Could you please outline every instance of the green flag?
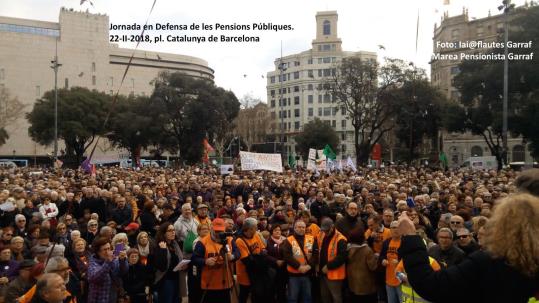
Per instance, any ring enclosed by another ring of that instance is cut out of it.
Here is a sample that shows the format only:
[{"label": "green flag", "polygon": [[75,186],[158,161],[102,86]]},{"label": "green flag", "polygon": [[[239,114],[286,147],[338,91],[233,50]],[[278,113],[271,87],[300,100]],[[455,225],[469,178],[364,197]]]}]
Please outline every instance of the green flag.
[{"label": "green flag", "polygon": [[288,163],[290,167],[291,168],[295,168],[296,164],[296,162],[295,157],[293,153],[291,153],[290,155],[289,153],[288,159]]},{"label": "green flag", "polygon": [[324,149],[323,152],[325,156],[329,159],[334,160],[336,160],[336,154],[334,153],[329,145],[330,144],[327,144]]},{"label": "green flag", "polygon": [[443,168],[449,167],[448,166],[448,161],[446,156],[444,152],[442,150],[439,155],[439,159],[443,166]]}]

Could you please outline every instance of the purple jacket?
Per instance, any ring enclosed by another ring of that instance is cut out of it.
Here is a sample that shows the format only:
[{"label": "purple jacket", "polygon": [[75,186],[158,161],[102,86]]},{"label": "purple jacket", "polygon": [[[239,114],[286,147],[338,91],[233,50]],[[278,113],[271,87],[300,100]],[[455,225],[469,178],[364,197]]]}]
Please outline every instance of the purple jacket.
[{"label": "purple jacket", "polygon": [[10,261],[4,261],[0,262],[0,277],[6,277],[11,281],[17,277],[19,273],[19,264],[18,262],[13,260],[8,260]]},{"label": "purple jacket", "polygon": [[87,274],[89,286],[87,303],[107,303],[116,302],[116,296],[118,292],[120,277],[127,272],[128,267],[127,258],[120,262],[118,258],[111,261],[105,261],[93,256],[91,256]]}]

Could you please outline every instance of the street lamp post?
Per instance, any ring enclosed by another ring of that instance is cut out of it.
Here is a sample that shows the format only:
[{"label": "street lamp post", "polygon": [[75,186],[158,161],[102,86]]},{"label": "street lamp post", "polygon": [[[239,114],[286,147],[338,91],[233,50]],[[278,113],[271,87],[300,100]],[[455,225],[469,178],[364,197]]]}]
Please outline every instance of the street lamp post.
[{"label": "street lamp post", "polygon": [[281,145],[281,151],[282,159],[284,159],[284,112],[283,87],[283,72],[287,69],[283,63],[282,60],[282,56],[281,54],[280,64],[279,62],[280,78],[280,100],[279,100],[281,115],[280,135]]},{"label": "street lamp post", "polygon": [[58,68],[62,65],[58,63],[57,48],[57,40],[56,42],[56,51],[55,56],[53,61],[51,61],[52,65],[51,67],[54,71],[55,77],[55,91],[54,112],[54,161],[53,165],[55,165],[57,160],[58,160],[58,93],[57,80]]},{"label": "street lamp post", "polygon": [[497,8],[501,11],[503,10],[504,16],[504,65],[503,88],[503,102],[502,131],[503,149],[502,154],[503,160],[507,165],[508,161],[507,157],[508,153],[508,62],[508,29],[509,27],[508,22],[509,22],[508,18],[509,12],[516,6],[513,4],[511,4],[511,0],[503,0],[501,5]]}]

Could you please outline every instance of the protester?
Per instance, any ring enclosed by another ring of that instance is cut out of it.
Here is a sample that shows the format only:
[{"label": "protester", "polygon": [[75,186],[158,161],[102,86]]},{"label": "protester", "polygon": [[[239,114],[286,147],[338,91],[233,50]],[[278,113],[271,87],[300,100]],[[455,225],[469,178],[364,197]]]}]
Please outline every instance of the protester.
[{"label": "protester", "polygon": [[[399,218],[399,228],[403,238],[399,253],[404,258],[404,266],[410,281],[417,293],[427,300],[439,302],[528,302],[528,299],[536,294],[538,289],[539,259],[539,243],[536,235],[539,231],[539,199],[528,194],[521,194],[508,197],[499,202],[492,217],[487,224],[487,232],[485,236],[485,251],[478,251],[470,255],[461,263],[449,268],[438,271],[433,271],[430,266],[424,243],[416,236],[413,224],[405,214]],[[518,217],[521,224],[515,224],[514,217]]]},{"label": "protester", "polygon": [[126,251],[121,251],[116,258],[108,238],[101,237],[95,239],[92,245],[92,249],[94,252],[90,259],[87,274],[89,286],[88,289],[88,303],[110,303],[115,302],[119,292],[118,278],[126,272],[128,267],[126,257]]},{"label": "protester", "polygon": [[[422,241],[440,262],[440,266],[450,271],[478,253],[477,246],[488,254],[489,217],[495,217],[498,199],[520,192],[533,193],[539,182],[539,175],[533,171],[455,169],[444,171],[435,168],[389,165],[382,169],[372,168],[346,169],[315,173],[300,167],[280,173],[265,171],[245,171],[222,176],[214,165],[204,167],[184,166],[177,168],[142,168],[96,167],[94,175],[71,169],[26,168],[0,169],[0,203],[12,210],[1,219],[0,250],[5,248],[5,255],[21,266],[25,259],[35,259],[41,267],[55,256],[68,258],[70,267],[67,289],[81,303],[93,298],[89,292],[89,284],[93,284],[92,289],[107,288],[110,301],[143,300],[175,300],[188,295],[191,302],[222,300],[244,301],[247,288],[256,302],[334,302],[333,281],[345,285],[344,296],[335,300],[353,302],[372,299],[373,293],[379,293],[379,302],[386,301],[387,266],[377,269],[378,282],[372,286],[372,268],[368,264],[381,253],[385,241],[391,238],[391,221],[405,210]],[[138,283],[124,283],[126,279],[133,281],[133,275],[128,276],[128,260],[125,256],[125,272],[111,273],[112,277],[89,282],[89,266],[96,258],[98,265],[108,263],[88,252],[94,239],[105,238],[116,264],[121,251],[130,247],[137,249],[138,262],[131,261],[132,270],[146,264],[150,284],[149,297]],[[321,226],[326,217],[335,221],[335,229],[351,242],[350,248],[329,261],[334,249],[326,226]],[[342,254],[347,261],[344,280],[331,280],[321,265],[340,260]],[[403,268],[396,280],[402,281],[403,300],[426,301],[406,279],[407,271]],[[243,240],[259,239],[267,251],[253,254],[240,247]],[[57,205],[58,213],[54,218],[43,216],[39,210],[52,203]],[[155,255],[160,251],[159,241],[167,244],[161,254],[160,266],[155,266]],[[220,247],[229,247],[230,257],[226,267]],[[238,277],[237,288],[232,288],[227,277],[234,274]],[[163,230],[157,242],[159,226],[166,223],[175,232]],[[514,228],[521,225],[520,217],[511,215]],[[362,230],[364,241],[354,239],[356,230]],[[265,273],[252,278],[253,273],[265,267]],[[162,289],[166,285],[173,285],[171,295]],[[221,217],[216,230],[210,220]],[[172,225],[181,221],[185,226]]]},{"label": "protester", "polygon": [[162,303],[166,303],[179,302],[181,293],[186,291],[179,288],[184,287],[184,283],[180,282],[180,275],[179,270],[184,270],[188,267],[185,265],[178,267],[180,263],[183,259],[183,255],[179,244],[177,244],[174,226],[167,222],[161,225],[158,230],[156,236],[156,242],[150,254],[149,259],[151,266],[155,268],[155,277],[153,282],[153,286],[157,293],[157,302]]},{"label": "protester", "polygon": [[302,303],[312,303],[311,290],[312,287],[310,277],[314,268],[317,263],[318,248],[316,240],[313,236],[304,234],[306,227],[305,222],[299,220],[294,223],[294,234],[290,236],[282,244],[282,251],[283,257],[287,265],[287,269],[289,277],[288,286],[288,303],[298,303],[301,297]]},{"label": "protester", "polygon": [[364,228],[360,226],[351,231],[348,239],[347,258],[346,273],[348,284],[348,288],[350,291],[348,302],[376,303],[378,302],[377,298],[376,279],[375,273],[378,266],[378,259],[370,247],[366,244],[364,233]]},{"label": "protester", "polygon": [[240,254],[236,245],[231,236],[225,235],[225,222],[222,218],[217,218],[212,221],[212,232],[197,242],[192,257],[192,261],[197,268],[201,268],[201,288],[203,292],[202,297],[202,302],[218,302],[231,303],[230,291],[233,286],[233,261],[239,259]]}]

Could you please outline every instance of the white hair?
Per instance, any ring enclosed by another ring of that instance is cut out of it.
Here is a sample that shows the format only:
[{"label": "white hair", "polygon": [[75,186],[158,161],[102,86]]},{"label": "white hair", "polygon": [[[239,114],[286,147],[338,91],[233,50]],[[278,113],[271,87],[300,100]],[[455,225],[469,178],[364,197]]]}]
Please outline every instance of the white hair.
[{"label": "white hair", "polygon": [[53,256],[47,260],[46,264],[47,264],[44,270],[45,273],[52,273],[56,271],[60,268],[60,264],[65,263],[69,263],[67,259],[61,256]]}]

